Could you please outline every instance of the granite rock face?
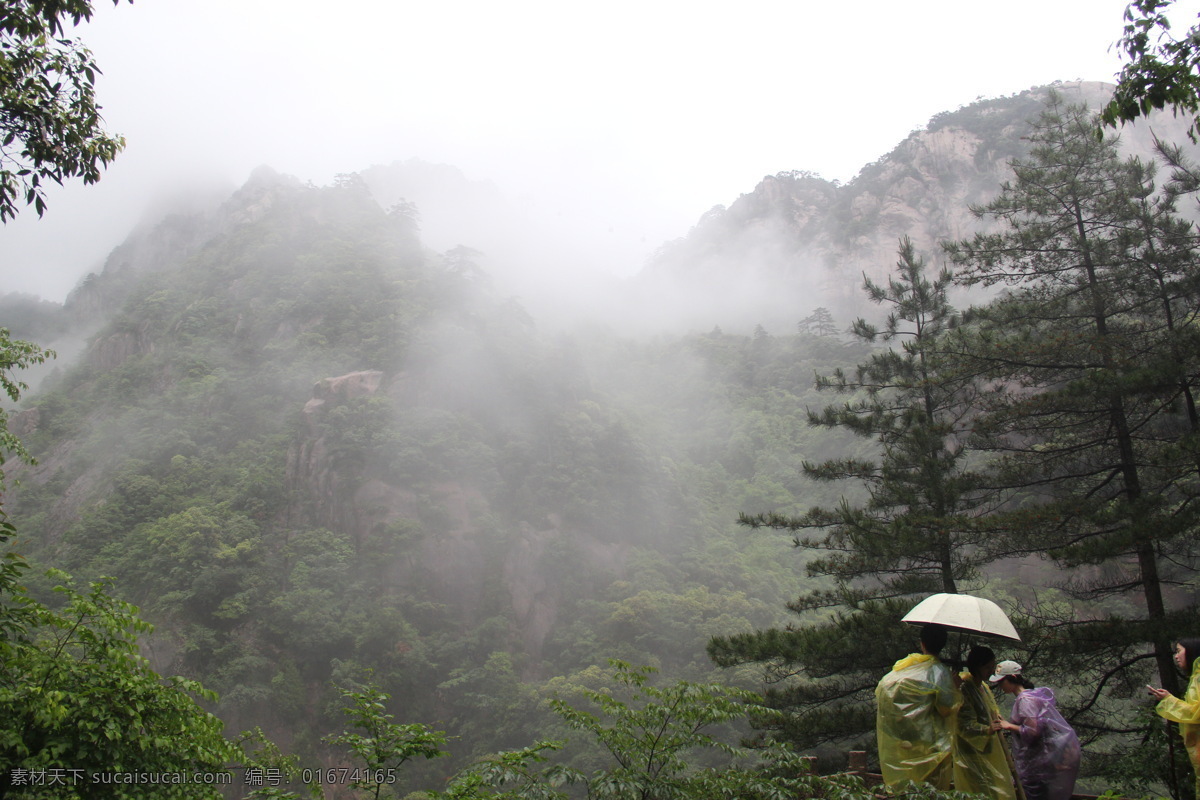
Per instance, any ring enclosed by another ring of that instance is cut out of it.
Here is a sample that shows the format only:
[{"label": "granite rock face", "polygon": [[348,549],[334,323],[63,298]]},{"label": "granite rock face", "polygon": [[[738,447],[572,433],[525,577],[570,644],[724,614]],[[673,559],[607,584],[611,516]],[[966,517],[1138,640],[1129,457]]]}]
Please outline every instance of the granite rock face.
[{"label": "granite rock face", "polygon": [[[676,305],[684,323],[761,325],[776,332],[791,331],[799,319],[817,306],[826,306],[843,322],[870,311],[861,291],[863,275],[877,282],[884,282],[896,264],[899,238],[907,236],[930,263],[940,263],[940,241],[970,237],[987,226],[970,209],[989,201],[1012,175],[1009,161],[1026,153],[1028,122],[1041,112],[1051,89],[1068,101],[1099,108],[1112,91],[1108,84],[1075,82],[1034,89],[1012,97],[982,101],[935,117],[844,185],[807,172],[783,172],[763,178],[755,188],[726,207],[718,206],[702,217],[688,235],[665,246],[640,277],[645,291],[653,296],[687,298]],[[1132,126],[1120,131],[1125,150],[1148,158],[1154,150],[1150,128],[1169,141],[1186,142],[1185,122],[1167,115],[1153,117],[1149,126]],[[737,309],[743,319],[728,319],[730,309]]]}]

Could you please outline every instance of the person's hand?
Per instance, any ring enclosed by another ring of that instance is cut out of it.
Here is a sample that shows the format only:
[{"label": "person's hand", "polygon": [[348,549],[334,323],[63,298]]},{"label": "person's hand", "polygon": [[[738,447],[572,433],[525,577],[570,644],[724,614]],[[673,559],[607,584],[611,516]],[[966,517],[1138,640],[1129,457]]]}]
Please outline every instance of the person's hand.
[{"label": "person's hand", "polygon": [[1162,688],[1157,688],[1147,685],[1147,689],[1151,695],[1155,697],[1158,701],[1170,696],[1170,692]]},{"label": "person's hand", "polygon": [[992,722],[992,730],[997,732],[1007,730],[1019,730],[1019,727],[1003,720],[997,719]]}]

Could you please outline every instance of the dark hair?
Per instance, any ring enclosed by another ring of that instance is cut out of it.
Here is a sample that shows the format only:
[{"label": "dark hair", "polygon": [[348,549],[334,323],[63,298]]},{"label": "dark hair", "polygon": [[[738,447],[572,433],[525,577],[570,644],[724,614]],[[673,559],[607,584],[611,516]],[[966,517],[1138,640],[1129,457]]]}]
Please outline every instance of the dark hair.
[{"label": "dark hair", "polygon": [[1035,688],[1034,684],[1022,675],[1006,675],[1002,677],[1002,682],[1005,680],[1012,681],[1026,690]]},{"label": "dark hair", "polygon": [[1183,648],[1185,657],[1185,675],[1190,676],[1195,662],[1200,655],[1200,638],[1190,637],[1176,640],[1177,645]]},{"label": "dark hair", "polygon": [[947,643],[948,635],[947,629],[940,625],[932,624],[928,624],[921,627],[920,641],[928,654],[936,656],[944,647]]},{"label": "dark hair", "polygon": [[977,645],[972,647],[967,656],[966,661],[966,667],[976,679],[981,679],[989,676],[978,674],[978,670],[987,665],[995,660],[995,654],[990,648],[981,645]]}]

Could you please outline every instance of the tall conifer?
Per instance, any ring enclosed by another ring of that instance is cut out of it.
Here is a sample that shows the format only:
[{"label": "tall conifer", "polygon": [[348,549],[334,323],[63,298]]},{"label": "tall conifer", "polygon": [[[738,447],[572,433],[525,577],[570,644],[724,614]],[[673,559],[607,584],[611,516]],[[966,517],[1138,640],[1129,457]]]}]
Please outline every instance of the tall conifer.
[{"label": "tall conifer", "polygon": [[961,341],[965,362],[991,380],[972,444],[998,455],[997,485],[1020,493],[1021,501],[1006,514],[1005,546],[1013,551],[1046,552],[1065,570],[1063,587],[1083,601],[1074,614],[1056,619],[1038,660],[1086,689],[1076,721],[1102,730],[1123,727],[1114,719],[1128,703],[1106,704],[1101,700],[1110,690],[1127,696],[1149,677],[1137,668],[1149,662],[1157,664],[1157,682],[1177,689],[1169,641],[1194,624],[1185,602],[1171,602],[1169,585],[1190,562],[1198,496],[1195,394],[1197,377],[1195,231],[1175,214],[1172,201],[1155,187],[1153,169],[1135,159],[1122,159],[1114,137],[1097,137],[1097,124],[1084,106],[1065,106],[1056,96],[1033,126],[1031,155],[1013,164],[1015,175],[994,201],[976,212],[1003,224],[1002,232],[947,246],[966,283],[1007,287],[994,302],[967,315],[973,323]]},{"label": "tall conifer", "polygon": [[810,425],[847,429],[877,444],[871,458],[843,458],[803,466],[808,476],[820,481],[854,480],[866,489],[867,500],[859,505],[844,499],[836,508],[815,508],[796,518],[775,515],[743,516],[742,524],[793,531],[797,546],[817,551],[807,570],[823,584],[788,605],[807,622],[786,629],[713,639],[708,652],[721,665],[762,662],[781,687],[766,696],[780,714],[762,722],[801,746],[857,739],[874,730],[873,688],[898,657],[915,649],[916,630],[898,622],[905,611],[929,593],[958,591],[991,557],[978,522],[994,502],[971,465],[964,443],[975,402],[975,381],[954,371],[943,348],[957,315],[946,296],[953,279],[946,269],[931,278],[908,239],[902,240],[896,272],[885,287],[866,280],[865,289],[871,300],[890,309],[882,329],[858,319],[851,330],[860,340],[899,344],[875,354],[851,375],[839,371],[817,379],[817,385],[849,396],[848,401],[809,414]]}]

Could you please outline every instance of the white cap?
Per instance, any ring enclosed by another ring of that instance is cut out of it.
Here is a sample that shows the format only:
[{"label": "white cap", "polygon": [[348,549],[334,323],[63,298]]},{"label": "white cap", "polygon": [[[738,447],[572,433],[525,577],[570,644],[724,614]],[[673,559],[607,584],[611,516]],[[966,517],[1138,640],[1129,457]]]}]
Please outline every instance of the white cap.
[{"label": "white cap", "polygon": [[1004,677],[1021,675],[1022,667],[1019,663],[1010,660],[1006,660],[997,664],[994,675],[989,677],[989,682],[996,683],[1003,679]]}]

